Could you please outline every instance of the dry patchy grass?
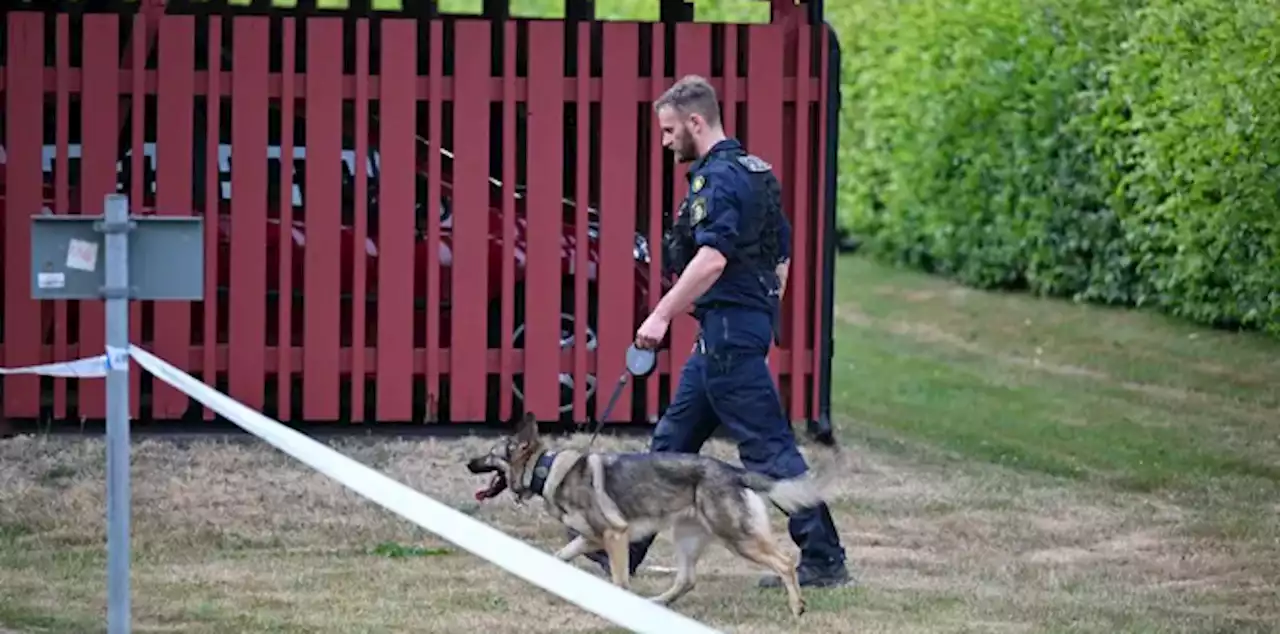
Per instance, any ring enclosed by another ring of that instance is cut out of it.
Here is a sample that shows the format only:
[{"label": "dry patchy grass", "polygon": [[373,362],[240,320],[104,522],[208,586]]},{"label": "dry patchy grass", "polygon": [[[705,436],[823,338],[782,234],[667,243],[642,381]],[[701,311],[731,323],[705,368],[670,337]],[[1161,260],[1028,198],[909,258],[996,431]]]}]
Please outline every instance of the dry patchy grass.
[{"label": "dry patchy grass", "polygon": [[[988,465],[930,465],[899,457],[858,450],[834,505],[853,569],[861,583],[857,588],[807,591],[810,609],[801,626],[788,617],[782,595],[753,587],[760,570],[715,547],[703,562],[699,587],[678,605],[680,611],[729,632],[1016,632],[1064,629],[1091,631],[1264,631],[1280,614],[1266,590],[1280,568],[1275,548],[1192,531],[1196,513],[1139,494],[1084,487]],[[146,440],[134,445],[134,606],[137,632],[616,632],[609,624],[456,549],[267,446],[248,442]],[[0,625],[32,632],[99,632],[105,610],[104,445],[97,439],[21,437],[0,443]],[[563,544],[564,531],[535,505],[517,509],[506,500],[477,507],[470,494],[485,483],[460,465],[487,440],[337,440],[336,449],[548,551]],[[641,569],[636,591],[647,594],[665,587],[670,577],[663,571]],[[668,567],[672,560],[666,540],[660,540],[647,564]],[[608,447],[641,447],[644,440],[601,439]],[[733,458],[731,446],[713,441],[707,453]],[[420,550],[400,550],[377,547],[388,542]],[[787,539],[781,516],[774,521],[781,539]]]}]

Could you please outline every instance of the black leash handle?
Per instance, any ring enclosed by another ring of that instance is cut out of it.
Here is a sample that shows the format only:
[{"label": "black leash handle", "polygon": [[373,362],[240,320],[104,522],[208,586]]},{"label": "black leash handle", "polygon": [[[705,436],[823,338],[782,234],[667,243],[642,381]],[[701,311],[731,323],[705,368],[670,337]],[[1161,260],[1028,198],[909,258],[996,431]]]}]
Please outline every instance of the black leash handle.
[{"label": "black leash handle", "polygon": [[597,419],[588,446],[590,448],[604,425],[604,421],[608,419],[624,387],[631,376],[649,376],[657,367],[657,355],[656,351],[637,348],[634,343],[628,349],[626,355],[626,368],[621,375],[603,412]]}]

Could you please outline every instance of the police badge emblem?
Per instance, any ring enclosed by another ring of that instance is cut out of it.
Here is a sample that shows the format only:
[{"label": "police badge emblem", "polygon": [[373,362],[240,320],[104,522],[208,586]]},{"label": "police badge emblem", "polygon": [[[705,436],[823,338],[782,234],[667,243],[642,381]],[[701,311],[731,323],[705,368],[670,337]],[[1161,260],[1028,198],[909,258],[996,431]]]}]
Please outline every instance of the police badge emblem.
[{"label": "police badge emblem", "polygon": [[695,198],[691,206],[691,224],[696,225],[705,219],[707,215],[706,202],[704,198],[700,196]]},{"label": "police badge emblem", "polygon": [[702,190],[705,185],[705,180],[704,176],[700,175],[696,175],[692,183],[692,192],[696,193]]}]

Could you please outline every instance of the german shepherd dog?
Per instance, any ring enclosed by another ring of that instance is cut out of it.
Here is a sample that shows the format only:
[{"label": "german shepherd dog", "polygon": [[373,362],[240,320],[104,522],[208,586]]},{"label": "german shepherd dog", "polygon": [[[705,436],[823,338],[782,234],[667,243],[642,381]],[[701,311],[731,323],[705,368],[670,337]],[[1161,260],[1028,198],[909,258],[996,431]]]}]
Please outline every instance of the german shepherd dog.
[{"label": "german shepherd dog", "polygon": [[679,563],[672,587],[649,600],[667,606],[694,588],[696,563],[714,537],[733,553],[775,571],[785,583],[790,610],[797,618],[806,610],[795,571],[796,558],[780,550],[772,535],[766,501],[790,512],[821,503],[823,483],[811,478],[776,480],[704,455],[672,453],[591,453],[570,449],[554,451],[542,444],[534,417],[526,414],[513,435],[501,437],[486,454],[470,459],[466,466],[473,474],[493,473],[489,486],[475,493],[476,500],[485,501],[510,488],[519,503],[533,496],[541,496],[550,515],[580,535],[555,554],[563,562],[602,548],[608,555],[613,584],[629,589],[628,543],[671,528]]}]

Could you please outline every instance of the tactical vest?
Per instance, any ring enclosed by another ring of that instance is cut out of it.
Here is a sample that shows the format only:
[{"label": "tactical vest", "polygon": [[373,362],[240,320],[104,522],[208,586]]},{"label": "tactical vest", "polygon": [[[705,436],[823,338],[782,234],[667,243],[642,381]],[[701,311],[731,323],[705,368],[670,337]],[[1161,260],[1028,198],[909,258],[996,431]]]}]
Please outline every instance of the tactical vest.
[{"label": "tactical vest", "polygon": [[[781,229],[783,221],[781,187],[771,165],[754,155],[738,150],[723,150],[715,153],[709,160],[735,160],[749,171],[752,190],[751,201],[757,208],[740,210],[743,217],[751,218],[760,224],[757,238],[745,247],[736,249],[732,261],[744,263],[755,272],[766,275],[773,275],[781,253]],[[664,237],[664,273],[677,275],[682,274],[696,252],[697,248],[686,197],[682,204],[676,221]],[[776,277],[773,286],[766,285],[768,291],[776,289]]]}]

